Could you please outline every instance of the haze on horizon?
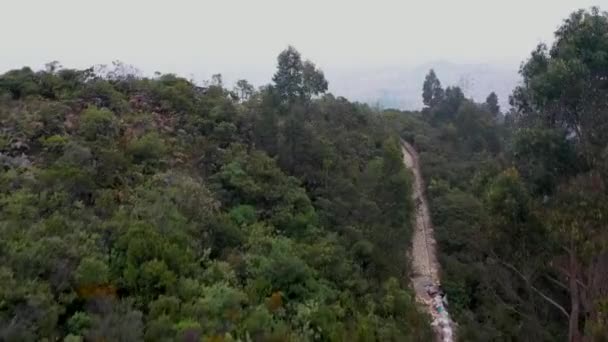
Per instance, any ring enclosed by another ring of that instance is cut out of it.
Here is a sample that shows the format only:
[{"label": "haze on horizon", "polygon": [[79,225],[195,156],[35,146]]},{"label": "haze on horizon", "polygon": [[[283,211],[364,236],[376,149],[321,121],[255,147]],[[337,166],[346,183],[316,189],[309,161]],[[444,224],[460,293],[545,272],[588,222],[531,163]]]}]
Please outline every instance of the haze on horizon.
[{"label": "haze on horizon", "polygon": [[[213,74],[222,73],[229,84],[239,78],[245,78],[258,85],[269,82],[275,67],[277,53],[291,44],[325,71],[333,92],[369,102],[397,82],[396,76],[388,77],[391,81],[383,85],[387,77],[379,77],[375,74],[378,69],[389,75],[439,62],[445,65],[456,65],[456,69],[448,72],[458,75],[458,65],[484,65],[513,75],[509,85],[515,81],[517,68],[539,42],[551,43],[553,32],[572,11],[593,6],[608,10],[608,0],[590,0],[490,1],[476,0],[456,2],[415,0],[411,1],[381,0],[372,1],[322,0],[299,1],[285,0],[252,1],[248,0],[220,1],[198,0],[151,1],[133,0],[81,1],[75,0],[39,1],[27,0],[15,1],[0,0],[0,8],[5,15],[0,24],[0,30],[3,34],[3,53],[0,57],[0,72],[26,65],[38,70],[48,62],[56,60],[66,67],[83,68],[118,60],[133,65],[148,75],[156,71],[176,73],[199,81],[207,79]],[[400,100],[394,103],[402,107],[412,107],[416,104]],[[420,71],[402,73],[402,77],[419,77]],[[422,79],[408,80],[420,85]]]}]

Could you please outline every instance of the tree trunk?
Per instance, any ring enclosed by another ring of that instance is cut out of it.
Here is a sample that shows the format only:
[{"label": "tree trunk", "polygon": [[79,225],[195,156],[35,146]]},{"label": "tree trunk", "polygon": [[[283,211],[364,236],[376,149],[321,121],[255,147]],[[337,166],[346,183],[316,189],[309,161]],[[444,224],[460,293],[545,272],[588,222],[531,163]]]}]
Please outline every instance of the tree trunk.
[{"label": "tree trunk", "polygon": [[570,292],[571,306],[569,322],[569,342],[581,342],[581,337],[579,329],[580,304],[580,296],[579,289],[577,281],[578,274],[578,270],[576,257],[572,248],[569,253],[569,282]]}]

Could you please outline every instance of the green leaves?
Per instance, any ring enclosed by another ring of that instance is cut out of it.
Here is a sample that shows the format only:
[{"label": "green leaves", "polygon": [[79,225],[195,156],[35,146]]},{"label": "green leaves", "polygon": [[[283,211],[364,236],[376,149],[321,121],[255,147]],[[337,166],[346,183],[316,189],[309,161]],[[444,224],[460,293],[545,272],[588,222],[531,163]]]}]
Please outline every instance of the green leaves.
[{"label": "green leaves", "polygon": [[579,154],[583,157],[581,161],[592,167],[596,165],[597,160],[594,156],[605,148],[608,143],[601,133],[606,130],[605,109],[607,83],[605,70],[608,66],[608,54],[606,54],[608,25],[608,16],[595,8],[590,11],[582,10],[574,13],[567,19],[556,33],[556,40],[548,52],[546,46],[540,46],[522,67],[521,72],[525,83],[514,92],[513,102],[523,124],[540,126],[544,128],[566,130]]},{"label": "green leaves", "polygon": [[290,46],[279,55],[278,59],[277,71],[273,77],[277,93],[282,103],[291,105],[298,101],[308,101],[313,96],[323,93],[327,90],[328,84],[322,71],[317,69],[313,62],[308,61],[302,62],[300,54],[294,47]]},{"label": "green leaves", "polygon": [[0,77],[0,91],[9,93],[13,99],[19,99],[29,95],[35,94],[40,90],[34,73],[30,67],[23,67],[22,69],[9,71]]},{"label": "green leaves", "polygon": [[[253,279],[262,279],[268,281],[271,287],[269,290],[273,291],[281,291],[288,299],[298,301],[308,297],[314,289],[316,281],[314,280],[312,271],[306,263],[299,257],[295,254],[295,247],[292,242],[285,238],[275,238],[271,239],[265,239],[265,246],[250,257],[248,264],[251,270]],[[271,292],[264,295],[269,296]]]},{"label": "green leaves", "polygon": [[114,113],[106,109],[99,109],[92,107],[83,112],[80,119],[80,133],[87,141],[98,141],[101,143],[108,143],[113,141],[116,137],[118,133],[118,122]]},{"label": "green leaves", "polygon": [[444,96],[444,91],[439,80],[436,75],[433,69],[431,69],[425,78],[423,85],[423,91],[422,95],[423,99],[423,103],[427,106],[432,108],[442,101]]},{"label": "green leaves", "polygon": [[366,106],[329,95],[315,99],[328,89],[324,74],[311,61],[302,61],[295,49],[288,49],[280,58],[274,86],[263,87],[258,93],[245,80],[238,83],[239,100],[216,75],[207,88],[171,74],[146,79],[117,71],[98,75],[92,70],[63,69],[52,63],[46,71],[19,70],[0,76],[0,119],[3,129],[0,140],[0,274],[0,340],[133,341],[214,340],[315,340],[334,341],[382,338],[404,341],[426,328],[414,306],[405,305],[405,284],[393,283],[388,291],[381,286],[384,279],[403,276],[409,205],[409,178],[403,167],[397,142],[388,139],[383,120]]},{"label": "green leaves", "polygon": [[540,195],[551,194],[560,180],[573,174],[581,166],[577,164],[577,160],[573,144],[565,138],[565,133],[556,130],[546,129],[524,129],[516,130],[513,138],[512,147],[512,157],[518,169],[531,186],[533,192]]},{"label": "green leaves", "polygon": [[143,165],[145,173],[151,173],[163,163],[163,159],[168,151],[164,141],[157,133],[153,132],[152,133],[148,133],[131,141],[127,147],[127,152],[132,158],[134,163]]},{"label": "green leaves", "polygon": [[107,283],[110,279],[110,275],[109,268],[106,263],[101,260],[96,259],[91,257],[85,257],[80,263],[78,267],[75,272],[75,279],[76,283],[80,286],[103,285]]},{"label": "green leaves", "polygon": [[488,111],[493,114],[496,115],[500,114],[500,107],[498,103],[498,98],[495,92],[491,92],[486,99],[485,105],[486,105]]},{"label": "green leaves", "polygon": [[250,205],[239,205],[230,210],[230,215],[231,219],[238,225],[248,225],[254,223],[257,219],[257,215],[254,207]]}]

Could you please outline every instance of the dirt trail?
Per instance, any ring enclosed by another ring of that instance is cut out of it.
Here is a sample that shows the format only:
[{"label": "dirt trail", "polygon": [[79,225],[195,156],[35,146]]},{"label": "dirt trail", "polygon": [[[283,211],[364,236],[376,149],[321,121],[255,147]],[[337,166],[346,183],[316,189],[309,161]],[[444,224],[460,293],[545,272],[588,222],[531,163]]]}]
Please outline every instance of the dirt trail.
[{"label": "dirt trail", "polygon": [[[424,193],[424,184],[421,173],[417,154],[414,148],[406,142],[402,140],[402,152],[405,165],[414,173],[414,187],[412,195],[415,205],[415,224],[410,255],[412,270],[411,280],[416,295],[416,299],[433,318],[433,325],[438,341],[453,341],[452,324],[444,305],[438,299],[429,295],[428,286],[434,285],[439,287],[439,265],[436,254],[436,245],[427,202]],[[441,303],[441,309],[437,309],[437,302]]]}]

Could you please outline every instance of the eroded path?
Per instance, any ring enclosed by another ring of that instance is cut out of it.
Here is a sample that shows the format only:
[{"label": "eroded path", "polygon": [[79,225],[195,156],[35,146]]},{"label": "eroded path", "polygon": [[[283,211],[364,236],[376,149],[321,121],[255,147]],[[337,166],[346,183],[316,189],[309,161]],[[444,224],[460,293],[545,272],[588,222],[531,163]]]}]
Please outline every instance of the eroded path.
[{"label": "eroded path", "polygon": [[424,193],[424,184],[421,173],[417,154],[414,148],[406,142],[402,140],[402,152],[405,165],[414,173],[413,193],[412,194],[415,205],[415,221],[410,258],[412,266],[411,280],[416,295],[416,299],[433,318],[433,327],[439,341],[453,341],[453,334],[452,323],[439,294],[431,296],[429,292],[429,287],[440,287],[439,270],[439,265],[437,261],[436,246],[427,202]]}]

